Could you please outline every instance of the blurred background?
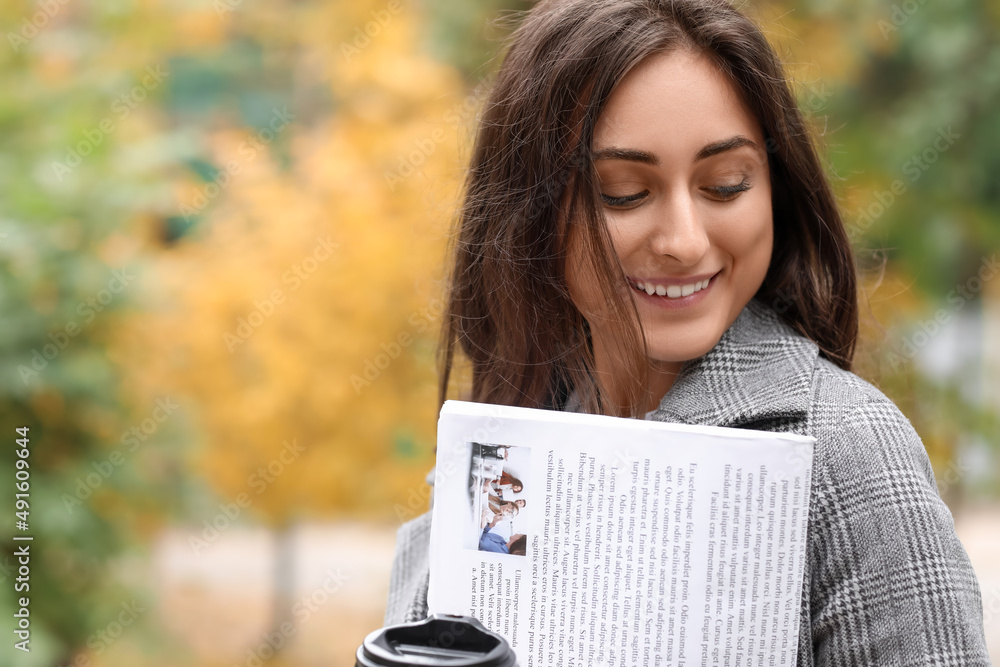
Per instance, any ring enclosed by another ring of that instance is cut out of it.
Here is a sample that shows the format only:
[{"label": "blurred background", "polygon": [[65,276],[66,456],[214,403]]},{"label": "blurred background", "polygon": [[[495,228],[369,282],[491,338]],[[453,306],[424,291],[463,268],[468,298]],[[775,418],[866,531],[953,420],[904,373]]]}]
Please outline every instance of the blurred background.
[{"label": "blurred background", "polygon": [[[6,633],[3,663],[28,666],[347,665],[364,634],[381,626],[395,529],[427,508],[436,419],[434,348],[441,314],[444,253],[477,112],[513,20],[530,2],[422,0],[3,0],[0,13],[0,433],[5,434],[0,496],[13,499],[15,427],[28,427],[31,452],[31,653],[15,651]],[[894,399],[921,434],[982,585],[986,625],[994,660],[1000,660],[1000,422],[1000,264],[1000,3],[976,1],[777,0],[745,3],[789,64],[800,100],[824,148],[864,274],[863,335],[857,371]],[[13,518],[2,550],[0,616],[13,618]]]}]

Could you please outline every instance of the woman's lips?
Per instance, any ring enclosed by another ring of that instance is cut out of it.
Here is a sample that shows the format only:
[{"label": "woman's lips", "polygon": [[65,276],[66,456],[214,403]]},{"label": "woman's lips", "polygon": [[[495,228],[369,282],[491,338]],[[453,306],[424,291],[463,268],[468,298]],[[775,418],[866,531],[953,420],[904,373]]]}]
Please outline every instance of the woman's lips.
[{"label": "woman's lips", "polygon": [[628,282],[637,294],[642,299],[661,306],[676,307],[692,305],[702,300],[713,287],[717,273],[680,278],[654,278],[643,280],[629,278]]}]

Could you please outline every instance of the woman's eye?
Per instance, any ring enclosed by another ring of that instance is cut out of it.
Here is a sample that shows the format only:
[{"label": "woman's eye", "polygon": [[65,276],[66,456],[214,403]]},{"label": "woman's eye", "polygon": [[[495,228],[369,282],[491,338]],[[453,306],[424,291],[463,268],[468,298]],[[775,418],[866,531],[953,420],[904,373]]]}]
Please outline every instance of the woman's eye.
[{"label": "woman's eye", "polygon": [[648,190],[644,190],[636,194],[621,196],[611,196],[602,194],[601,197],[606,206],[617,208],[626,208],[636,203],[648,195]]},{"label": "woman's eye", "polygon": [[739,184],[733,185],[716,186],[704,188],[715,196],[718,200],[727,201],[733,199],[741,193],[750,189],[753,185],[747,179],[743,179]]}]

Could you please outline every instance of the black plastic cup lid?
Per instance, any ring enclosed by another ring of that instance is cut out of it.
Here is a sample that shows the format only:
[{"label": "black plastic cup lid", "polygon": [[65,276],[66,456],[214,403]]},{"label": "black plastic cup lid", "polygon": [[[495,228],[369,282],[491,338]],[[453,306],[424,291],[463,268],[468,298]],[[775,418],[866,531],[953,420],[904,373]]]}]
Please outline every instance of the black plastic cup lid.
[{"label": "black plastic cup lid", "polygon": [[504,638],[486,629],[476,619],[469,617],[437,614],[421,621],[384,628],[369,634],[357,651],[355,667],[516,667],[516,656]]}]

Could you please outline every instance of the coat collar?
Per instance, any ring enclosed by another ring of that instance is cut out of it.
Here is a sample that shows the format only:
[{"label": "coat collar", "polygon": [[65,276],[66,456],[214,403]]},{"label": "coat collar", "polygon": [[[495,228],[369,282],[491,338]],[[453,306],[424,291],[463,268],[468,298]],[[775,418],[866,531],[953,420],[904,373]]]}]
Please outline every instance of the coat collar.
[{"label": "coat collar", "polygon": [[685,363],[677,379],[650,419],[689,424],[740,427],[753,427],[762,422],[777,420],[805,420],[808,416],[811,398],[811,383],[818,352],[816,344],[794,331],[772,309],[752,299],[715,346],[703,356]]}]

